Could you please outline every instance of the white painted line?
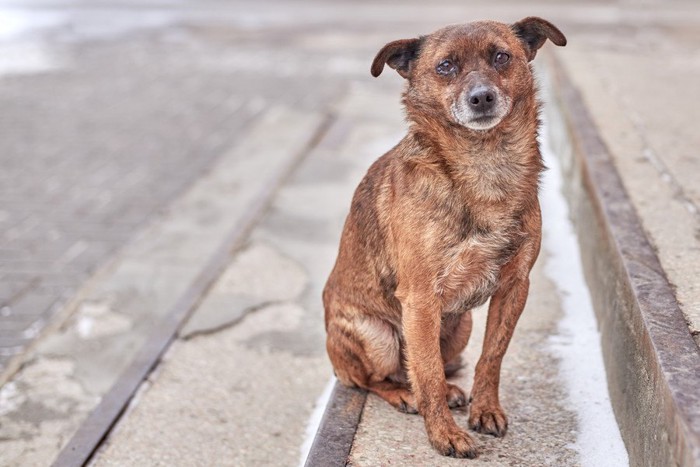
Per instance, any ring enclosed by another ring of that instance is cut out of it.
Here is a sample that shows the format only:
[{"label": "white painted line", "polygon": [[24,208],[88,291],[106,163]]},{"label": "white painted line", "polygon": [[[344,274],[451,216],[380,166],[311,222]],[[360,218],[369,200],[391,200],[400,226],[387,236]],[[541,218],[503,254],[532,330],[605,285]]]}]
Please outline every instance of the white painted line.
[{"label": "white painted line", "polygon": [[315,402],[314,409],[307,423],[305,434],[305,439],[300,449],[300,458],[299,467],[304,467],[307,458],[320,424],[334,386],[336,381],[336,379],[333,375],[328,382],[322,393]]},{"label": "white painted line", "polygon": [[557,334],[551,337],[550,348],[560,361],[560,373],[564,380],[571,409],[577,413],[578,427],[577,441],[574,447],[579,453],[582,466],[601,467],[609,466],[614,467],[630,464],[611,406],[601,347],[601,340],[587,285],[584,279],[577,236],[569,217],[568,205],[562,193],[563,182],[560,165],[549,144],[548,129],[545,124],[541,132],[541,148],[545,163],[550,168],[544,174],[540,198],[543,216],[543,247],[546,254],[545,263],[545,274],[555,284],[563,310],[563,317],[559,322]]}]

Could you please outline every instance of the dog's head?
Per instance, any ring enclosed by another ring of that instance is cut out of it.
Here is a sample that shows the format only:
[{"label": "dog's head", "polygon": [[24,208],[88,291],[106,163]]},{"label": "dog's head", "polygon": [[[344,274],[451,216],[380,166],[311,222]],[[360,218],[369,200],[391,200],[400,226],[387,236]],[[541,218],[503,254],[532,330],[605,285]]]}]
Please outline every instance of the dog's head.
[{"label": "dog's head", "polygon": [[482,21],[446,27],[421,38],[399,40],[388,43],[379,52],[372,63],[371,74],[379,77],[386,63],[410,82],[404,98],[408,108],[433,116],[475,131],[485,131],[494,128],[509,115],[515,103],[524,97],[533,95],[534,89],[529,63],[547,39],[560,46],[566,45],[566,38],[556,27],[547,21],[536,17],[529,17],[510,25],[489,21]]}]

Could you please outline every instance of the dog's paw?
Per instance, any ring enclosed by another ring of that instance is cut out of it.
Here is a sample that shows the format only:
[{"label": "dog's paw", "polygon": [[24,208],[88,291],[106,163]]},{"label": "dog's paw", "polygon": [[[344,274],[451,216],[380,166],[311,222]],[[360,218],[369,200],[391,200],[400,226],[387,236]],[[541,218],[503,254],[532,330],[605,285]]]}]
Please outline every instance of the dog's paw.
[{"label": "dog's paw", "polygon": [[413,397],[407,398],[402,397],[401,401],[397,407],[396,407],[398,411],[403,413],[410,414],[418,414],[418,411],[416,407],[415,401]]},{"label": "dog's paw", "polygon": [[457,386],[448,382],[448,387],[446,399],[450,408],[454,408],[463,407],[467,405],[467,399],[465,393]]},{"label": "dog's paw", "polygon": [[508,425],[506,416],[500,405],[496,404],[488,405],[481,405],[476,402],[472,402],[469,415],[469,425],[472,430],[480,433],[493,435],[497,437],[502,437],[506,434]]},{"label": "dog's paw", "polygon": [[397,388],[393,390],[381,392],[380,396],[386,400],[400,412],[408,414],[417,414],[418,412],[414,395],[409,390],[401,388]]},{"label": "dog's paw", "polygon": [[479,455],[474,441],[468,433],[455,425],[451,427],[439,430],[429,433],[429,438],[432,445],[440,454],[447,456],[459,458],[467,458],[474,459]]}]

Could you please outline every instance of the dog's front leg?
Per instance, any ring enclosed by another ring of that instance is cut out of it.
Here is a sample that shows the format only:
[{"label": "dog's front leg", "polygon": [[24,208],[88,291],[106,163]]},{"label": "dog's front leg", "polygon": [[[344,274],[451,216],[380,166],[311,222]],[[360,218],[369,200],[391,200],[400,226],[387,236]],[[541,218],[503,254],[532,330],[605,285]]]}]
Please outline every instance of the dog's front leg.
[{"label": "dog's front leg", "polygon": [[492,297],[489,308],[482,354],[475,369],[475,376],[472,391],[472,400],[470,408],[469,423],[470,427],[476,431],[501,437],[505,435],[508,425],[506,416],[499,402],[499,387],[501,364],[517,323],[525,304],[529,287],[529,279],[525,277],[506,282]]},{"label": "dog's front leg", "polygon": [[447,388],[440,346],[441,312],[440,304],[429,294],[408,293],[402,301],[402,318],[409,378],[419,412],[424,418],[427,433],[431,443],[441,454],[456,457],[475,458],[477,454],[474,441],[467,432],[457,426],[449,409],[446,398]]}]

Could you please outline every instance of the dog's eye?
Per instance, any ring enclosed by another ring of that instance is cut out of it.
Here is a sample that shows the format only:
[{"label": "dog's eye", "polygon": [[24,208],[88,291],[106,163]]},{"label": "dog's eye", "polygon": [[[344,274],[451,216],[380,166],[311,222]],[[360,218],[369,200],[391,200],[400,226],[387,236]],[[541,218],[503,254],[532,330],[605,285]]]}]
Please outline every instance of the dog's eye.
[{"label": "dog's eye", "polygon": [[510,55],[504,52],[497,52],[494,58],[494,63],[497,65],[502,65],[506,64],[509,60],[510,59]]},{"label": "dog's eye", "polygon": [[436,72],[439,74],[443,75],[447,75],[452,73],[456,71],[457,68],[455,64],[450,60],[443,60],[436,68]]}]

